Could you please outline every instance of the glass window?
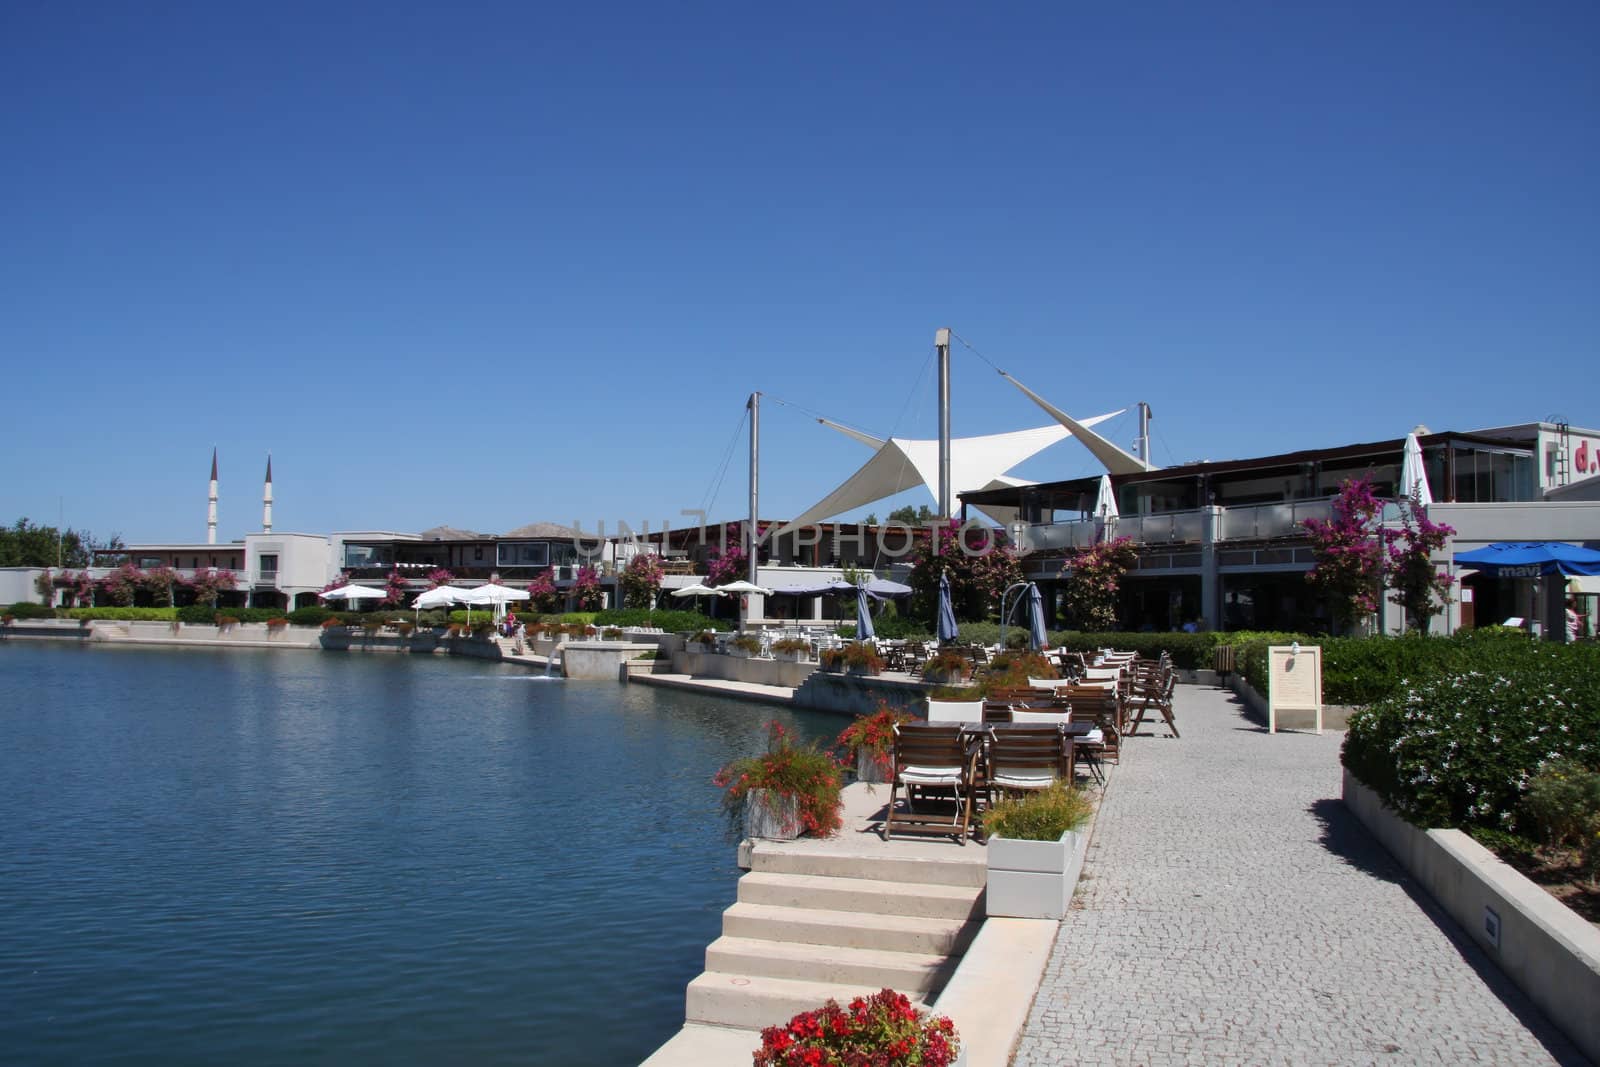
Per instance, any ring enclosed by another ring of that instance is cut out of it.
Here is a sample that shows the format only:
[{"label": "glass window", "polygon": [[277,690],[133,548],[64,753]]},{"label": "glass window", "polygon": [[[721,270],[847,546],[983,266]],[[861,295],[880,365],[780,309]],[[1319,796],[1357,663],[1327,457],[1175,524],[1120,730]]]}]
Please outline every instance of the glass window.
[{"label": "glass window", "polygon": [[550,565],[550,547],[548,542],[504,542],[497,545],[497,562],[500,567],[535,567],[542,568]]},{"label": "glass window", "polygon": [[262,554],[259,558],[259,570],[264,574],[277,572],[278,567],[278,556],[275,554]]}]

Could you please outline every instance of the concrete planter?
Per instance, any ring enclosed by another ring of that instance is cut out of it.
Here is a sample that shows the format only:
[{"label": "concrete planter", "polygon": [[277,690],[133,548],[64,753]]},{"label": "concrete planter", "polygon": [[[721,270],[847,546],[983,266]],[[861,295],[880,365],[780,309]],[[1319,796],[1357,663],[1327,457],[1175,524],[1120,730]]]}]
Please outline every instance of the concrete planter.
[{"label": "concrete planter", "polygon": [[744,814],[745,833],[748,838],[783,841],[793,840],[799,837],[801,828],[798,798],[775,793],[769,790],[753,790],[746,795]]},{"label": "concrete planter", "polygon": [[970,679],[971,673],[967,671],[955,671],[929,670],[925,668],[922,673],[921,677],[923,681],[929,684],[945,686],[960,683],[964,683]]},{"label": "concrete planter", "polygon": [[987,844],[988,877],[986,899],[986,914],[992,917],[1059,919],[1065,916],[1082,865],[1087,838],[1077,831],[1066,831],[1057,841],[1031,841],[992,837]]},{"label": "concrete planter", "polygon": [[846,665],[845,672],[848,676],[863,677],[875,677],[879,676],[880,672],[864,666],[859,667]]},{"label": "concrete planter", "polygon": [[780,662],[803,663],[810,662],[810,656],[808,652],[802,651],[773,651],[773,658]]}]

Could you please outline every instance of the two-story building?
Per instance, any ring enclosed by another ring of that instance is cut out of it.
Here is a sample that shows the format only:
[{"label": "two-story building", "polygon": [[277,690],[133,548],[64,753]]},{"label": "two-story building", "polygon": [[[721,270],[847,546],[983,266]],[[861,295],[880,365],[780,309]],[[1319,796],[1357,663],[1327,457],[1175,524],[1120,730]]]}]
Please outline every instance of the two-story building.
[{"label": "two-story building", "polygon": [[[1399,495],[1404,438],[1284,453],[1243,460],[1198,463],[1110,477],[1116,506],[1098,515],[1099,476],[960,495],[965,504],[1016,506],[1020,520],[1011,528],[1029,578],[1038,581],[1048,604],[1072,553],[1107,537],[1131,537],[1138,548],[1138,564],[1122,586],[1122,616],[1125,627],[1168,630],[1192,621],[1207,628],[1324,630],[1329,621],[1326,603],[1303,579],[1315,562],[1303,524],[1307,518],[1331,518],[1331,503],[1344,481],[1368,476],[1381,497]],[[1454,540],[1435,562],[1461,578],[1458,594],[1434,629],[1447,631],[1521,616],[1547,628],[1560,612],[1561,591],[1533,579],[1494,579],[1454,567],[1451,556],[1492,542],[1554,540],[1600,546],[1600,506],[1568,488],[1600,471],[1600,432],[1541,422],[1466,432],[1418,433],[1434,502],[1428,517],[1456,528]],[[1380,622],[1387,632],[1403,626],[1398,607],[1386,605]]]}]

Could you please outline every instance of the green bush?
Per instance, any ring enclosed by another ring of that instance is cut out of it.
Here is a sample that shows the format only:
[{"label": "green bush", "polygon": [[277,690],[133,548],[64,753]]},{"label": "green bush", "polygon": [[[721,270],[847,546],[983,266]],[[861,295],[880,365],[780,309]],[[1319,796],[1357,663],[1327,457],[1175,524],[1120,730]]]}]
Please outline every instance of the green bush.
[{"label": "green bush", "polygon": [[1186,670],[1211,669],[1213,649],[1231,635],[1212,632],[1189,633],[1180,631],[1166,632],[1129,632],[1095,633],[1076,631],[1051,631],[1048,635],[1052,646],[1075,652],[1088,653],[1107,647],[1137,652],[1144,658],[1158,659],[1163,652],[1169,654],[1175,667]]},{"label": "green bush", "polygon": [[39,604],[28,601],[15,603],[4,609],[4,614],[8,614],[19,620],[53,618],[57,615],[55,609]]},{"label": "green bush", "polygon": [[990,837],[999,836],[1014,840],[1055,841],[1065,832],[1078,829],[1093,813],[1092,803],[1076,789],[1057,781],[1048,789],[1002,800],[991,807],[983,816],[984,829]]},{"label": "green bush", "polygon": [[879,637],[887,639],[930,640],[935,636],[925,621],[903,615],[888,615],[876,620],[874,625],[875,631]]},{"label": "green bush", "polygon": [[1582,848],[1589,845],[1600,831],[1600,773],[1572,761],[1558,760],[1544,765],[1533,780],[1523,801],[1518,821],[1538,840],[1549,845]]},{"label": "green bush", "polygon": [[1445,667],[1399,680],[1395,693],[1351,714],[1342,755],[1344,765],[1405,818],[1423,827],[1485,826],[1505,830],[1524,830],[1518,820],[1532,818],[1522,807],[1523,796],[1545,763],[1567,759],[1589,768],[1600,764],[1600,646],[1550,644],[1468,636],[1459,639],[1414,639],[1435,646]]},{"label": "green bush", "polygon": [[179,609],[172,607],[100,607],[96,608],[78,608],[66,609],[66,617],[81,620],[132,621],[159,621],[170,622],[177,621],[177,613]]},{"label": "green bush", "polygon": [[291,625],[308,626],[320,626],[323,621],[337,613],[321,606],[309,606],[296,609],[288,613],[287,617]]},{"label": "green bush", "polygon": [[580,622],[603,626],[628,627],[648,627],[653,626],[669,633],[694,632],[705,629],[731,630],[731,624],[724,620],[715,620],[695,611],[667,610],[648,611],[644,609],[609,609],[594,613],[572,613],[559,618],[564,622]]},{"label": "green bush", "polygon": [[[242,623],[262,623],[286,617],[292,622],[296,613],[286,613],[280,608],[248,608],[238,607],[216,608],[205,605],[191,605],[176,609],[177,620],[187,624],[214,624],[219,617],[226,616]],[[313,610],[326,612],[321,608],[301,610]],[[322,621],[320,616],[316,622]]]}]

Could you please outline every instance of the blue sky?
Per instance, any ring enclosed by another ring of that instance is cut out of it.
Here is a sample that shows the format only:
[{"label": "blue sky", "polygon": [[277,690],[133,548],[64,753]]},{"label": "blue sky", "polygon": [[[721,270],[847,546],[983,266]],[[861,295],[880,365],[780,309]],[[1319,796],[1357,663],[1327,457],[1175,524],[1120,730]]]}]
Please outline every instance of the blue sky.
[{"label": "blue sky", "polygon": [[[934,436],[933,331],[947,324],[991,360],[1076,415],[1151,402],[1155,461],[1173,463],[1395,437],[1419,423],[1457,430],[1561,415],[1593,427],[1600,295],[1600,8],[1591,3],[1306,5],[1154,3],[1131,5],[143,5],[8,4],[0,14],[0,348],[9,398],[0,521],[24,515],[134,540],[203,539],[209,450],[221,449],[223,538],[258,529],[261,468],[273,453],[278,530],[416,529],[442,522],[496,532],[533,519],[653,523],[707,501],[751,390],[776,398],[763,405],[763,513],[783,518],[814,502],[867,457],[861,446],[815,426],[809,410],[882,434]],[[993,433],[1048,421],[970,350],[955,346],[955,432]],[[1016,470],[1038,480],[1094,473],[1088,453],[1067,441]],[[742,441],[712,504],[717,516],[743,513]],[[1125,446],[1135,433],[1131,414],[1108,431]]]}]

